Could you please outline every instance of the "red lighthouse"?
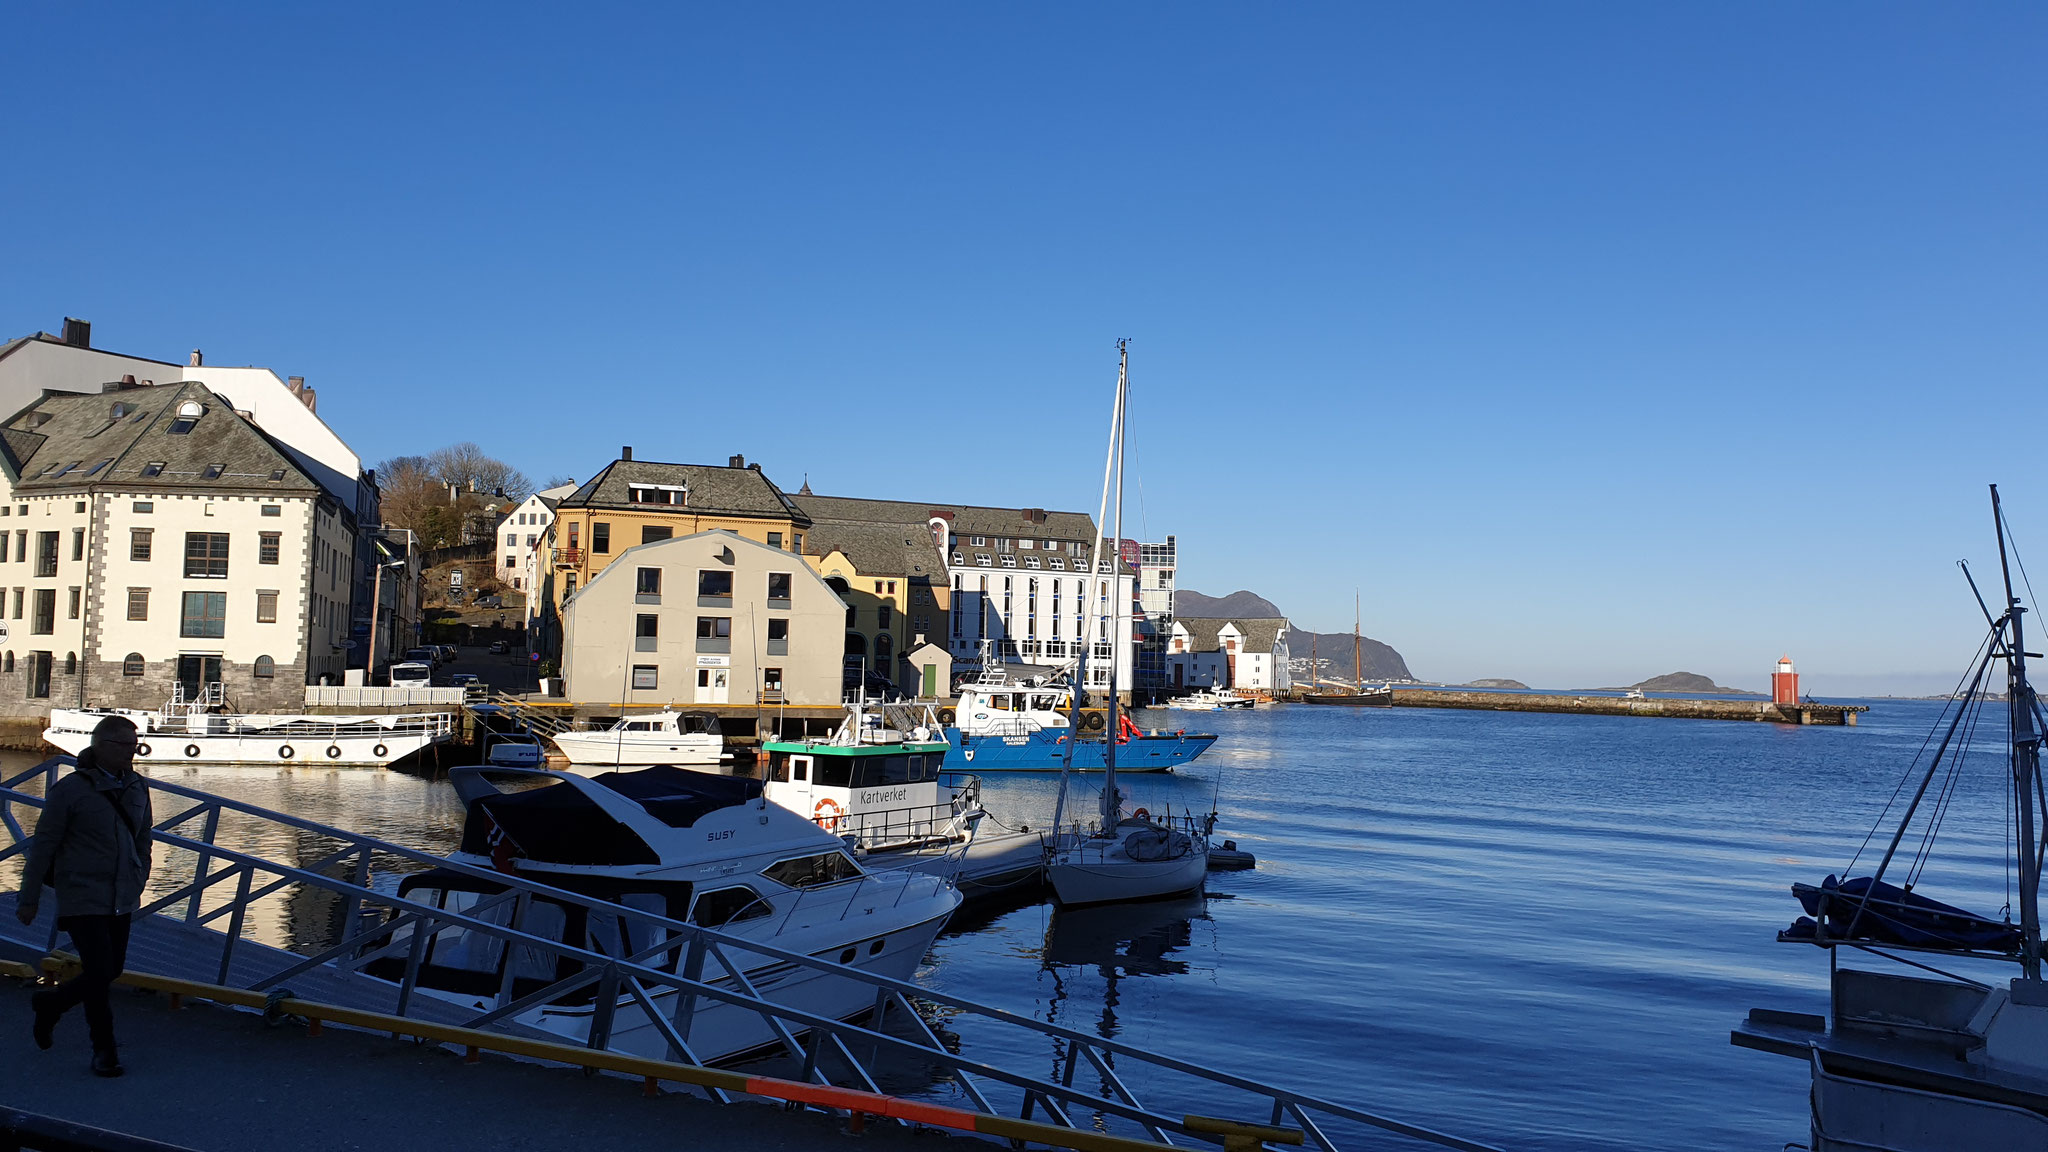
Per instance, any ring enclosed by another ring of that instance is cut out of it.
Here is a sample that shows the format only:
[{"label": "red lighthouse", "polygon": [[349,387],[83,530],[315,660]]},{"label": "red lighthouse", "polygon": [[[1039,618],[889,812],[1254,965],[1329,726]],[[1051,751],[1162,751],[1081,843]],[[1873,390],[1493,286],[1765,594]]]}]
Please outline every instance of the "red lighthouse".
[{"label": "red lighthouse", "polygon": [[1773,703],[1780,705],[1797,704],[1799,700],[1798,676],[1795,671],[1792,659],[1787,654],[1778,661],[1772,677]]}]

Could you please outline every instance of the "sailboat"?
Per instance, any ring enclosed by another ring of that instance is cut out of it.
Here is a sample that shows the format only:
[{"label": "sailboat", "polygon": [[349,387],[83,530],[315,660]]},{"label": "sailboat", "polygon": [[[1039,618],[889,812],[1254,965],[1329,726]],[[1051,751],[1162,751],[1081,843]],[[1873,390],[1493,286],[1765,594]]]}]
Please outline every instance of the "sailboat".
[{"label": "sailboat", "polygon": [[[1392,688],[1386,686],[1370,691],[1366,690],[1362,678],[1362,654],[1360,601],[1355,593],[1354,602],[1354,675],[1352,691],[1340,693],[1309,692],[1302,695],[1302,702],[1311,704],[1357,706],[1391,706],[1393,702]],[[1320,688],[1319,678],[1314,678],[1312,657],[1312,685]]]},{"label": "sailboat", "polygon": [[[2007,553],[2007,530],[1995,484],[1990,490],[2006,599],[1995,618],[1963,566],[1990,630],[1962,690],[1950,701],[1931,736],[1866,843],[1879,843],[1893,805],[1905,806],[1877,866],[1866,875],[1829,876],[1818,885],[1796,884],[1791,888],[1804,913],[1778,939],[1827,949],[1829,958],[1829,1011],[1826,1016],[1756,1008],[1730,1036],[1734,1045],[1799,1058],[1810,1071],[1810,1148],[1815,1152],[1879,1149],[1903,1152],[2048,1149],[2048,984],[2041,976],[2042,945],[2038,904],[2048,806],[2040,775],[2040,747],[2048,719],[2028,679],[2023,625],[2026,609],[2014,593]],[[1994,920],[1933,899],[1917,888],[1963,772],[1989,758],[1970,754],[1971,737],[1980,727],[1994,731],[1999,710],[2005,711],[2005,830],[2011,870],[2018,880],[2017,925],[2008,911]],[[2017,978],[1992,979],[1986,962],[2017,964]],[[2007,685],[2003,702],[1989,696],[2001,660]],[[1844,958],[1898,964],[1885,971],[1845,965]]]},{"label": "sailboat", "polygon": [[[1047,876],[1061,904],[1076,905],[1159,898],[1199,890],[1204,884],[1214,812],[1201,819],[1190,813],[1151,815],[1144,807],[1125,813],[1117,773],[1118,742],[1105,742],[1104,769],[1097,819],[1088,825],[1065,826],[1069,784],[1073,780],[1071,742],[1063,768],[1047,862]],[[1118,375],[1094,555],[1098,559],[1113,556],[1112,579],[1120,577],[1121,561],[1125,419],[1128,390],[1127,341],[1120,341]],[[1120,585],[1112,597],[1106,635],[1123,636],[1126,597]],[[1116,731],[1119,707],[1113,670],[1107,692],[1108,729]],[[1114,534],[1106,540],[1101,534],[1114,481]],[[1074,679],[1077,687],[1085,684],[1085,652]],[[1069,709],[1078,709],[1078,690]]]}]

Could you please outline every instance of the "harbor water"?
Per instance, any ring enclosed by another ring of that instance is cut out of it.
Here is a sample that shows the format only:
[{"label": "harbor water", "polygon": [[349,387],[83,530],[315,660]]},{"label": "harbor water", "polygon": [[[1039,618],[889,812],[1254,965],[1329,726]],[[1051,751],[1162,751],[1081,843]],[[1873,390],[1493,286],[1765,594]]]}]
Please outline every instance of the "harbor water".
[{"label": "harbor water", "polygon": [[[1839,870],[1863,840],[1942,709],[1939,703],[1884,700],[1855,728],[1520,713],[1287,706],[1211,714],[1139,713],[1147,727],[1201,727],[1223,737],[1206,757],[1173,775],[1125,778],[1131,804],[1154,812],[1222,809],[1220,832],[1258,855],[1257,871],[1212,874],[1206,898],[1066,912],[1038,903],[967,911],[936,946],[920,979],[931,987],[1512,1149],[1774,1149],[1805,1136],[1807,1072],[1797,1062],[1731,1047],[1727,1032],[1752,1007],[1824,1011],[1826,955],[1772,939],[1798,913],[1786,886]],[[173,778],[191,786],[434,851],[453,848],[462,816],[449,785],[400,773],[296,768],[188,769]],[[1939,852],[1920,882],[1926,894],[1996,916],[2005,898],[1998,755],[1987,754],[1956,790]],[[1043,826],[1053,813],[1056,778],[1007,774],[985,778],[984,801],[1005,823]],[[945,1023],[965,1053],[1042,1072],[1056,1068],[1056,1052],[1011,1050],[958,1017]],[[304,948],[288,906],[258,937]],[[293,844],[248,844],[264,854],[291,855]],[[10,772],[34,759],[9,753]]]}]

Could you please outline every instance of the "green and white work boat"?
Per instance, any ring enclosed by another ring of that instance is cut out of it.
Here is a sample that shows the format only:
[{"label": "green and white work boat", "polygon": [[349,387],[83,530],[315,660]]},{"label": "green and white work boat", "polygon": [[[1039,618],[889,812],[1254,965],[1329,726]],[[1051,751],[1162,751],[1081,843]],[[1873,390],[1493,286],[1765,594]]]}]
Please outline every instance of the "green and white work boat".
[{"label": "green and white work boat", "polygon": [[909,869],[953,878],[965,896],[985,895],[1038,883],[1044,878],[1043,834],[1023,827],[1002,827],[982,806],[980,777],[944,770],[949,744],[929,707],[853,704],[837,732],[826,740],[767,740],[762,742],[764,793],[770,800],[813,820],[820,828],[840,836],[869,870]]}]

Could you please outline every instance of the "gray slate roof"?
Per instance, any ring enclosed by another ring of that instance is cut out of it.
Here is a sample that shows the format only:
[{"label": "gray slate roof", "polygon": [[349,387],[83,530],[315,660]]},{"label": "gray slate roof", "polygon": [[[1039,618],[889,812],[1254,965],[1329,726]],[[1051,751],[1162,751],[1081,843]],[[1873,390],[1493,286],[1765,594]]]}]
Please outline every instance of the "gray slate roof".
[{"label": "gray slate roof", "polygon": [[1189,632],[1190,650],[1196,652],[1218,651],[1223,646],[1219,635],[1225,625],[1234,625],[1243,638],[1243,650],[1269,652],[1275,648],[1289,626],[1285,618],[1220,618],[1176,617],[1174,623]]},{"label": "gray slate roof", "polygon": [[687,507],[676,507],[673,511],[789,519],[804,525],[808,519],[800,508],[760,471],[754,468],[664,463],[649,461],[617,460],[558,502],[557,507],[616,507],[658,512],[664,506],[634,505],[629,494],[631,484],[683,485],[688,488]]},{"label": "gray slate roof", "polygon": [[809,555],[824,556],[835,550],[843,553],[862,575],[900,576],[908,578],[941,576],[946,567],[924,523],[906,524],[820,518],[813,513],[810,529],[804,540],[804,552]]},{"label": "gray slate roof", "polygon": [[[186,488],[226,492],[258,491],[298,494],[323,491],[318,483],[298,467],[286,450],[200,383],[186,382],[92,394],[50,393],[11,419],[0,435],[0,464],[5,466],[17,492],[61,492],[113,485],[151,490]],[[186,434],[170,432],[181,405],[199,404],[204,411]],[[161,463],[160,475],[143,477],[143,469],[150,463]],[[210,465],[221,464],[221,475],[208,479],[203,473]]]},{"label": "gray slate roof", "polygon": [[[1093,516],[1084,513],[903,501],[893,501],[810,495],[799,497],[799,502],[817,523],[825,520],[917,526],[921,533],[930,517],[936,514],[948,518],[956,535],[1077,541],[1087,546],[1095,537]],[[1029,518],[1027,511],[1037,511],[1044,519]]]}]

